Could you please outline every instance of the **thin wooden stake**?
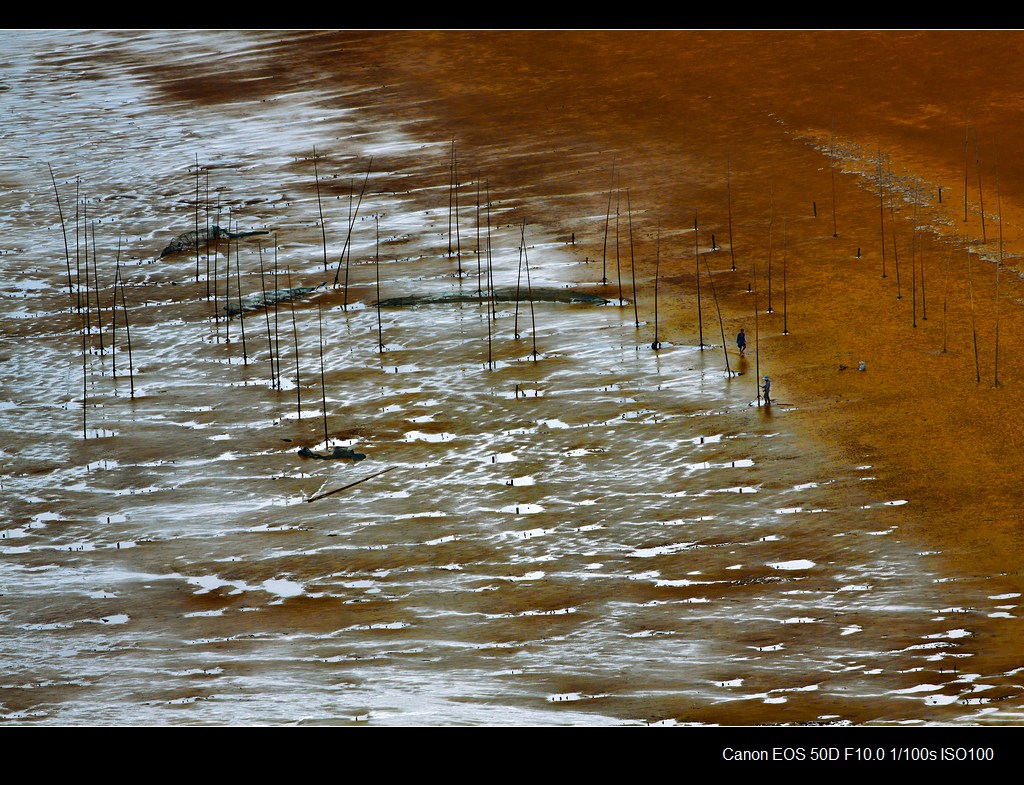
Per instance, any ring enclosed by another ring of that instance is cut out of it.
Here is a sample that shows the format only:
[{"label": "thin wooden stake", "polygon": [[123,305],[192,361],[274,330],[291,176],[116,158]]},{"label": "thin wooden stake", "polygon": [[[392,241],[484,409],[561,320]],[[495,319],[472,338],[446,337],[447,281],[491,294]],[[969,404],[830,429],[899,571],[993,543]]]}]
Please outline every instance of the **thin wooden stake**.
[{"label": "thin wooden stake", "polygon": [[346,260],[346,250],[348,253],[348,260],[345,264],[345,276],[343,309],[347,310],[349,273],[350,263],[350,247],[352,232],[367,185],[372,167],[373,159],[371,156],[367,169],[355,209],[350,218],[345,244],[343,248],[338,268],[334,281],[334,285],[337,286],[340,274],[342,262]]},{"label": "thin wooden stake", "polygon": [[55,194],[64,242],[66,261],[69,290],[69,296],[73,295],[74,291],[71,274],[70,265],[70,255],[66,228],[58,191],[52,169],[48,162],[48,167]]},{"label": "thin wooden stake", "polygon": [[608,199],[602,256],[602,273],[601,284],[607,284],[606,263],[608,236],[611,211],[612,194],[614,189],[615,177],[615,158],[613,157],[611,180],[608,195]]},{"label": "thin wooden stake", "polygon": [[325,374],[323,348],[322,309],[319,298],[317,301],[319,333],[319,347],[321,378],[322,399],[323,413],[323,421],[325,448],[329,447],[328,424],[327,416],[326,395]]},{"label": "thin wooden stake", "polygon": [[882,278],[887,278],[886,265],[884,227],[884,197],[882,179],[882,159],[880,149],[878,147],[878,180],[880,203],[880,232],[882,260]]},{"label": "thin wooden stake", "polygon": [[[275,375],[274,362],[274,348],[271,330],[269,304],[267,298],[267,293],[261,243],[257,241],[259,263],[260,269],[260,278],[267,330],[271,375],[271,389],[278,387]],[[275,307],[278,294],[275,290]]]},{"label": "thin wooden stake", "polygon": [[911,260],[912,264],[912,327],[916,328],[917,324],[916,315],[917,298],[916,277],[916,271],[917,267],[916,260],[917,211],[918,203],[916,185],[915,187],[914,196],[914,209],[912,227]]},{"label": "thin wooden stake", "polygon": [[[296,380],[297,412],[297,419],[301,422],[301,385],[299,359],[299,345],[294,301],[294,297],[289,299],[290,304],[293,330],[294,357],[295,363]],[[289,266],[286,270],[289,291],[292,289],[292,280]]]},{"label": "thin wooden stake", "polygon": [[976,163],[977,176],[979,193],[979,204],[983,237],[983,242],[987,242],[985,216],[982,187],[981,176],[980,156],[978,142],[978,135],[977,126],[975,126],[975,141]]},{"label": "thin wooden stake", "polygon": [[620,307],[624,305],[624,301],[622,289],[621,266],[619,248],[619,225],[621,192],[621,185],[619,182],[616,192],[616,210],[615,233],[615,250],[617,274],[618,286],[618,298]]},{"label": "thin wooden stake", "polygon": [[376,287],[378,336],[378,351],[383,352],[385,348],[382,336],[382,321],[380,299],[379,251],[379,215],[375,215],[375,228],[376,234],[375,249],[375,267]]},{"label": "thin wooden stake", "polygon": [[834,159],[835,118],[833,114],[832,121],[832,133],[830,143],[830,167],[832,190],[832,204],[834,232],[833,237],[838,237],[837,231],[835,178]]},{"label": "thin wooden stake", "polygon": [[96,249],[95,244],[95,220],[92,225],[91,235],[93,259],[93,278],[97,310],[97,323],[100,353],[101,357],[105,352],[104,345],[102,319],[102,309],[100,301],[100,297]]},{"label": "thin wooden stake", "polygon": [[661,348],[661,344],[659,338],[659,308],[658,310],[659,294],[660,266],[660,220],[657,229],[656,258],[655,283],[654,304],[654,340],[651,348],[657,352]]},{"label": "thin wooden stake", "polygon": [[963,220],[966,224],[968,220],[968,190],[969,168],[969,141],[970,135],[969,130],[968,113],[965,109],[965,138],[964,145],[965,167],[964,207],[964,216]]},{"label": "thin wooden stake", "polygon": [[784,233],[783,256],[783,284],[784,314],[784,322],[783,335],[789,335],[788,326],[787,288],[787,219],[784,211]]},{"label": "thin wooden stake", "polygon": [[196,188],[195,211],[195,231],[197,239],[196,246],[196,281],[198,284],[200,277],[200,243],[198,242],[199,232],[199,213],[200,191],[200,171],[198,157],[198,153],[196,153]]},{"label": "thin wooden stake", "polygon": [[727,192],[728,214],[729,237],[731,260],[731,270],[736,271],[732,223],[731,200],[731,162],[727,156]]},{"label": "thin wooden stake", "polygon": [[124,315],[126,338],[128,352],[129,366],[130,390],[130,397],[134,399],[134,374],[132,349],[128,311],[125,298],[124,289],[124,282],[123,277],[120,280],[120,289],[122,306]]},{"label": "thin wooden stake", "polygon": [[485,315],[488,331],[488,369],[493,368],[493,354],[492,347],[494,326],[491,322],[496,322],[496,313],[494,295],[492,260],[490,210],[489,189],[489,182],[485,182],[487,229],[486,241],[487,263],[488,297]]},{"label": "thin wooden stake", "polygon": [[703,339],[702,314],[702,308],[700,284],[700,260],[698,238],[698,227],[697,212],[695,209],[694,224],[695,256],[696,272],[697,300],[699,339],[699,348],[702,352],[705,347]]},{"label": "thin wooden stake", "polygon": [[463,276],[463,270],[461,264],[461,239],[459,223],[459,212],[458,193],[459,185],[457,169],[457,159],[455,149],[455,144],[453,139],[452,146],[452,152],[454,207],[454,216],[456,239],[456,251],[458,268],[457,275],[460,280]]},{"label": "thin wooden stake", "polygon": [[768,234],[769,246],[768,250],[767,273],[767,313],[773,313],[772,302],[772,287],[771,285],[772,279],[773,229],[774,217],[774,197],[773,186],[770,190],[770,216]]},{"label": "thin wooden stake", "polygon": [[317,166],[317,159],[315,146],[313,146],[313,160],[317,199],[322,238],[323,250],[323,260],[326,275],[328,271],[327,246],[325,225],[323,216],[321,195],[319,181]]},{"label": "thin wooden stake", "polygon": [[897,291],[897,300],[902,300],[898,251],[896,235],[895,213],[892,178],[891,162],[889,162],[888,171],[890,211],[894,251],[894,258],[896,275]]},{"label": "thin wooden stake", "polygon": [[994,374],[994,386],[999,388],[1000,384],[998,373],[999,363],[999,296],[1000,272],[1003,256],[1003,238],[998,166],[997,158],[996,177],[997,209],[999,225],[998,253],[995,276],[995,325]]},{"label": "thin wooden stake", "polygon": [[307,503],[315,501],[338,493],[348,489],[368,480],[375,478],[395,468],[395,466],[390,466],[379,472],[348,484],[340,488],[305,499]]},{"label": "thin wooden stake", "polygon": [[244,366],[248,366],[246,339],[244,327],[244,314],[240,270],[240,258],[239,241],[236,237],[236,284],[238,309],[240,324],[240,330],[243,353],[243,362]]},{"label": "thin wooden stake", "polygon": [[523,251],[523,255],[526,271],[527,284],[531,318],[531,325],[532,343],[533,347],[532,354],[534,361],[537,361],[539,354],[537,348],[537,335],[535,319],[535,314],[531,280],[525,236],[525,218],[522,225],[522,230],[521,239]]},{"label": "thin wooden stake", "polygon": [[632,287],[632,297],[634,305],[635,323],[636,328],[639,328],[638,306],[637,302],[635,264],[633,237],[631,214],[630,193],[627,187],[627,208],[629,232],[631,263]]},{"label": "thin wooden stake", "polygon": [[116,380],[117,376],[116,365],[116,319],[117,297],[117,289],[120,278],[119,260],[121,243],[121,238],[119,235],[115,267],[115,276],[113,286],[113,293],[111,305],[111,349],[112,371],[112,378]]},{"label": "thin wooden stake", "polygon": [[705,254],[704,263],[705,269],[712,289],[713,297],[719,321],[722,341],[723,352],[725,359],[727,373],[730,378],[732,374],[728,354],[728,345],[725,338],[724,327],[721,311],[717,297],[716,289],[712,275]]},{"label": "thin wooden stake", "polygon": [[973,291],[971,256],[970,248],[967,248],[968,273],[969,289],[973,343],[976,369],[976,383],[980,383],[980,366],[974,304]]}]

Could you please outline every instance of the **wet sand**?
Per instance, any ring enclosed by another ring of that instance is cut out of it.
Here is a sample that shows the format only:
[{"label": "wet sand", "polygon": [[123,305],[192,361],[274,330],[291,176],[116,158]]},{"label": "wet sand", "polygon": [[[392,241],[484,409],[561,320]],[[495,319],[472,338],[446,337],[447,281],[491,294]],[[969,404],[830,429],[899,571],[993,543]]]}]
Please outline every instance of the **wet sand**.
[{"label": "wet sand", "polygon": [[[1022,435],[1011,414],[1020,396],[1018,269],[1024,170],[1014,155],[1020,90],[1013,82],[1019,33],[420,33],[224,33],[237,52],[216,58],[203,34],[186,34],[172,51],[155,36],[84,34],[38,61],[75,79],[53,78],[66,128],[29,144],[35,116],[23,109],[25,136],[11,133],[26,166],[5,170],[9,230],[4,357],[5,486],[14,489],[4,539],[5,650],[18,663],[0,694],[10,723],[754,724],[1018,723],[1021,717],[1020,528],[1015,471]],[[268,344],[291,350],[291,310],[218,322],[194,256],[149,262],[194,219],[194,154],[243,228],[274,229],[274,241],[243,240],[239,278],[249,292],[276,251],[302,286],[331,280],[369,155],[379,168],[355,229],[351,289],[328,287],[296,303],[301,374],[273,389]],[[79,172],[96,201],[101,279],[111,280],[118,233],[124,233],[133,335],[139,350],[136,398],[127,400],[122,346],[115,380],[92,332],[87,334],[88,439],[81,434],[81,315],[68,305],[63,248],[45,165],[52,160],[66,205]],[[477,183],[490,192],[497,287],[516,285],[522,220],[535,285],[588,290],[624,306],[538,302],[535,315],[502,302],[492,323],[475,303],[376,310],[374,219],[381,229],[381,298],[476,290]],[[455,279],[448,226],[451,140],[457,144],[466,279]],[[321,396],[328,400],[329,441],[367,453],[360,465],[295,460],[296,447],[325,448]],[[111,119],[88,164],[74,152],[103,126],[70,95],[89,79]],[[317,145],[332,268],[325,273],[309,151]],[[993,366],[999,214],[1003,217],[998,387]],[[722,347],[744,325],[752,346],[725,371]],[[659,352],[652,352],[654,259],[660,259]],[[973,138],[964,155],[964,111],[977,134],[983,191],[978,191]],[[770,374],[776,403],[759,407],[755,381]],[[317,303],[329,338],[321,390]],[[878,154],[893,177],[879,210]],[[309,504],[309,499],[363,478],[359,487]],[[701,252],[700,331],[693,246]],[[606,213],[613,171],[619,217]],[[722,310],[721,327],[709,290],[709,269]],[[302,391],[302,420],[293,411],[296,380]],[[29,237],[44,226],[43,254]],[[976,377],[970,296],[979,351]]]}]

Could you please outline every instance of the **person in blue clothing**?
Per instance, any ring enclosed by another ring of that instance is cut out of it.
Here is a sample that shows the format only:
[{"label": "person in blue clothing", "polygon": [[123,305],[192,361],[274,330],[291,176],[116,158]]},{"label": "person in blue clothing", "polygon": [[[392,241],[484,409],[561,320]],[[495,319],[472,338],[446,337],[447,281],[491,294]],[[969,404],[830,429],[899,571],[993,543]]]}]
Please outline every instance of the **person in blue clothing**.
[{"label": "person in blue clothing", "polygon": [[741,328],[736,338],[736,344],[739,350],[740,356],[745,357],[746,339],[744,328]]},{"label": "person in blue clothing", "polygon": [[763,383],[762,387],[763,391],[765,404],[768,405],[771,403],[770,396],[771,382],[768,376],[763,376]]}]

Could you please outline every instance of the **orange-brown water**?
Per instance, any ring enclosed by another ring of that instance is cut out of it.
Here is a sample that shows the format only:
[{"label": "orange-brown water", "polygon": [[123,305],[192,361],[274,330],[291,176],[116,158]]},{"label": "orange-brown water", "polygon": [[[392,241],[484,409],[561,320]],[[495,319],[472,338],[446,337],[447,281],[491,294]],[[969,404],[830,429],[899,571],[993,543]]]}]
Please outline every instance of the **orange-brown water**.
[{"label": "orange-brown water", "polygon": [[[177,32],[10,32],[3,204],[3,497],[0,650],[10,665],[0,685],[1,713],[9,723],[289,724],[1016,723],[1021,719],[1020,524],[1017,513],[1020,281],[1015,265],[1024,188],[1015,139],[1020,102],[1015,33]],[[242,230],[269,229],[232,246],[227,298],[277,285],[329,286],[279,309],[223,321],[225,252],[153,259],[175,234],[228,219]],[[612,305],[499,303],[493,321],[479,303],[376,309],[378,273],[381,297],[479,291],[490,259],[496,287],[517,285],[526,259],[532,285],[602,293]],[[132,336],[132,398],[122,312],[109,324],[118,244]],[[96,289],[80,270],[94,236],[104,332],[77,304]],[[324,398],[328,441],[366,453],[364,462],[302,460],[298,446],[324,447]],[[354,214],[349,289],[333,286],[350,219]],[[759,407],[755,379],[773,376],[774,405]],[[53,166],[69,238],[69,262],[47,164]],[[753,344],[741,360],[731,342],[742,325]],[[453,139],[458,167],[457,221],[450,184]],[[659,352],[653,352],[656,263]],[[695,246],[702,264],[699,330]],[[1003,262],[995,297],[1000,215]],[[996,299],[1001,342],[996,386]]]}]

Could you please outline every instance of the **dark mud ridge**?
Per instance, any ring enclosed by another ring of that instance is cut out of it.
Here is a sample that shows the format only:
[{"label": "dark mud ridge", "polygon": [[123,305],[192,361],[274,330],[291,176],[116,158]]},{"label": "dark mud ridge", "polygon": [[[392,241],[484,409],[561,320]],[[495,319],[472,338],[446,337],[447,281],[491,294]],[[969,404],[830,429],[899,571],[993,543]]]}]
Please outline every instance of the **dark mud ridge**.
[{"label": "dark mud ridge", "polygon": [[441,294],[419,295],[391,298],[379,301],[381,306],[395,307],[466,302],[478,302],[485,298],[500,302],[525,302],[531,299],[536,302],[550,302],[608,304],[608,300],[597,295],[570,289],[546,288],[534,288],[530,291],[510,287],[494,290],[493,292],[471,293],[462,292]]},{"label": "dark mud ridge", "polygon": [[230,304],[224,309],[229,316],[234,316],[242,312],[246,312],[273,305],[277,303],[297,299],[322,287],[292,287],[294,288],[272,290],[264,293],[258,293],[241,298],[241,305]]}]

